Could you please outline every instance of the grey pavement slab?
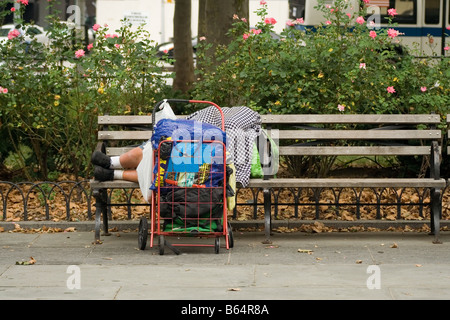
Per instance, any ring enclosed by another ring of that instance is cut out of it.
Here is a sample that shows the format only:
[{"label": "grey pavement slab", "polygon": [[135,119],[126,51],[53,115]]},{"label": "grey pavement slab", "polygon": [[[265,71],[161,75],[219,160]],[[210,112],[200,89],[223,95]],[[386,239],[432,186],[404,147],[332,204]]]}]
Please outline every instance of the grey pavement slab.
[{"label": "grey pavement slab", "polygon": [[[348,233],[340,232],[311,234],[299,232],[273,234],[273,244],[263,244],[264,232],[233,231],[235,247],[228,250],[222,247],[217,255],[212,247],[181,247],[179,256],[167,248],[164,255],[159,255],[157,245],[139,251],[136,231],[112,232],[111,236],[102,236],[102,244],[94,244],[94,233],[90,231],[53,233],[26,233],[0,232],[0,300],[82,300],[215,300],[219,301],[264,300],[450,300],[450,232],[442,231],[442,244],[432,244],[432,236],[419,232],[360,232]],[[182,237],[167,237],[171,243],[212,243],[214,239],[201,239]],[[32,258],[36,261],[31,265],[24,264]]]}]

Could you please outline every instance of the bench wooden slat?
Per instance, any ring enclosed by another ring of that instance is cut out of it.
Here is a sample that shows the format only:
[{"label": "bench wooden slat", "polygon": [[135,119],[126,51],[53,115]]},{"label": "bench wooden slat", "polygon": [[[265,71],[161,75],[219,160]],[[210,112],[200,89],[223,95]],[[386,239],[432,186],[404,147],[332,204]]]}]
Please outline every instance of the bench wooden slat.
[{"label": "bench wooden slat", "polygon": [[[121,115],[119,116],[98,116],[98,124],[101,125],[125,125],[129,126],[136,125],[151,125],[152,123],[152,116],[150,115]],[[177,118],[184,118],[187,116],[177,116]]]},{"label": "bench wooden slat", "polygon": [[[315,188],[341,188],[345,187],[350,188],[381,188],[385,187],[398,188],[442,188],[446,186],[446,179],[416,178],[381,178],[377,179],[373,178],[291,178],[278,178],[273,180],[255,179],[251,179],[248,187],[257,188],[264,188],[268,187],[281,188],[300,188],[304,187]],[[139,184],[123,180],[106,181],[102,182],[91,180],[91,188],[109,188],[113,189],[132,188],[139,188]]]},{"label": "bench wooden slat", "polygon": [[101,140],[146,140],[150,139],[152,135],[152,131],[151,130],[139,131],[135,130],[133,131],[99,131],[98,134],[98,139]]},{"label": "bench wooden slat", "polygon": [[379,115],[375,114],[350,115],[346,114],[308,114],[302,115],[295,114],[275,115],[269,114],[271,115],[261,115],[261,119],[263,123],[272,124],[315,124],[319,123],[340,124],[350,124],[354,123],[363,124],[378,124],[376,123],[385,124],[440,124],[440,115],[408,114],[394,114],[390,115],[386,114]]},{"label": "bench wooden slat", "polygon": [[382,155],[386,156],[401,155],[429,155],[432,149],[428,146],[343,146],[339,147],[327,146],[279,146],[279,155],[310,155],[331,156],[335,155],[350,156],[357,156]]},{"label": "bench wooden slat", "polygon": [[268,130],[268,134],[274,139],[299,139],[297,140],[306,139],[330,139],[334,140],[338,139],[353,140],[373,140],[382,139],[397,140],[420,139],[426,140],[431,139],[441,139],[441,130]]},{"label": "bench wooden slat", "polygon": [[[369,114],[358,115],[336,114],[327,115],[323,114],[301,114],[274,115],[261,115],[262,123],[272,124],[283,123],[290,124],[294,123],[301,124],[314,124],[319,123],[342,124],[348,123],[371,124],[383,123],[384,124],[440,124],[440,119],[439,115],[419,115],[411,114],[403,115],[397,114],[389,115],[385,114],[381,115]],[[120,116],[98,116],[98,125],[148,125],[152,124],[152,115],[122,115]],[[179,118],[184,118],[187,116],[176,116]]]},{"label": "bench wooden slat", "polygon": [[[441,131],[437,130],[269,130],[268,132],[273,139],[296,139],[300,140],[305,139],[317,139],[326,140],[330,139],[363,140],[371,140],[384,139],[397,140],[420,139],[425,140],[441,138]],[[152,131],[138,131],[98,131],[98,140],[146,140],[150,139],[152,135]]]},{"label": "bench wooden slat", "polygon": [[129,146],[125,147],[107,147],[106,150],[106,154],[110,156],[119,156],[134,148],[136,146]]},{"label": "bench wooden slat", "polygon": [[139,184],[133,182],[122,180],[104,181],[102,182],[94,180],[91,180],[90,183],[91,188],[98,189],[108,188],[109,189],[122,189],[135,188],[139,188]]},{"label": "bench wooden slat", "polygon": [[377,188],[388,187],[423,188],[442,188],[446,186],[446,179],[417,178],[336,178],[278,178],[269,180],[259,179],[251,179],[248,187],[263,188],[268,188],[272,187],[279,188],[291,188],[302,187],[321,188],[332,187],[367,188],[372,187]]}]

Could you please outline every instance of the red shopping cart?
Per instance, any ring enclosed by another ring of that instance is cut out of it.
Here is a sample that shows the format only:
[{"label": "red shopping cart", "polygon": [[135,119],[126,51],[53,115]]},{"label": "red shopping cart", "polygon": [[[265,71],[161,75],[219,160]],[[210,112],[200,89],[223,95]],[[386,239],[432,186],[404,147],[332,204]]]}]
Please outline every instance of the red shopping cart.
[{"label": "red shopping cart", "polygon": [[[233,240],[232,231],[227,220],[227,165],[225,140],[203,136],[193,139],[190,134],[188,139],[178,139],[178,134],[176,140],[174,137],[162,136],[154,149],[154,189],[151,199],[150,248],[154,246],[154,236],[158,237],[159,254],[163,255],[166,247],[171,249],[176,254],[180,253],[177,247],[185,246],[206,247],[214,247],[216,253],[219,253],[221,236],[225,238],[225,246],[227,250],[233,246]],[[223,112],[220,107],[210,101],[186,100],[163,100],[167,102],[201,103],[215,106],[221,115],[221,133],[225,131]],[[146,238],[148,231],[148,222],[144,216],[139,223],[139,247],[145,246]],[[187,237],[193,237],[197,239],[214,238],[214,243],[203,243],[203,240],[197,241],[180,240]],[[178,243],[172,243],[168,241],[169,236],[178,239]]]}]

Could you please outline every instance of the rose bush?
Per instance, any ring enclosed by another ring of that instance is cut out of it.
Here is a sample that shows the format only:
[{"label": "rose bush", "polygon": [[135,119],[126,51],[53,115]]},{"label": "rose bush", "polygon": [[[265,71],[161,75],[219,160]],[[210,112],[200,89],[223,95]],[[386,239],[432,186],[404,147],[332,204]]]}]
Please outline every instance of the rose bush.
[{"label": "rose bush", "polygon": [[[199,99],[211,99],[224,106],[237,105],[249,106],[261,113],[352,113],[356,114],[377,113],[424,113],[437,112],[444,116],[448,111],[450,83],[450,59],[416,59],[412,49],[403,48],[398,42],[399,33],[396,29],[395,17],[397,13],[394,8],[389,10],[389,27],[378,29],[372,27],[367,21],[363,6],[353,14],[348,14],[349,1],[337,0],[331,5],[319,0],[317,8],[323,12],[324,22],[313,29],[295,28],[303,23],[302,19],[287,22],[280,38],[272,36],[274,23],[279,23],[267,16],[267,2],[262,2],[257,14],[261,17],[255,28],[251,29],[247,20],[237,17],[230,33],[232,40],[230,45],[218,48],[215,60],[220,62],[214,68],[203,62],[206,67],[197,71],[199,79],[193,96]],[[311,166],[314,162],[304,158],[300,166]],[[204,45],[200,45],[196,52],[201,58]],[[322,168],[310,168],[316,172],[323,172]],[[303,172],[302,168],[293,168],[297,172]],[[328,161],[324,166],[331,167]]]},{"label": "rose bush", "polygon": [[[168,89],[162,75],[162,66],[156,55],[156,44],[150,40],[148,33],[141,27],[134,29],[124,20],[121,29],[112,31],[106,26],[97,26],[95,43],[87,44],[77,37],[77,30],[72,28],[68,23],[60,23],[58,13],[53,10],[54,14],[48,17],[50,26],[47,33],[51,41],[48,46],[39,43],[33,39],[27,43],[21,35],[13,35],[0,44],[0,84],[2,88],[0,96],[0,136],[4,142],[0,148],[0,162],[13,152],[27,179],[48,179],[50,172],[68,172],[80,176],[87,176],[90,171],[90,155],[96,144],[97,115],[106,114],[147,114],[152,112],[154,103],[164,97]],[[22,146],[27,146],[33,150],[31,157],[22,156]],[[26,3],[23,3],[16,16],[21,16]],[[15,19],[15,25],[25,25],[21,19]],[[9,11],[0,10],[2,15],[13,14]],[[54,6],[53,0],[48,5]]]},{"label": "rose bush", "polygon": [[[323,23],[313,30],[301,30],[294,27],[303,21],[288,21],[280,39],[271,36],[274,21],[267,17],[267,2],[263,2],[257,13],[262,19],[252,31],[248,23],[235,16],[235,22],[230,34],[233,40],[229,46],[219,48],[215,57],[221,63],[215,68],[205,68],[198,71],[201,81],[197,85],[195,92],[196,97],[213,99],[223,105],[233,105],[240,104],[250,106],[263,113],[269,112],[278,113],[400,113],[415,112],[419,113],[435,111],[444,114],[447,110],[449,80],[449,59],[416,59],[412,50],[399,54],[398,35],[395,20],[395,9],[390,10],[389,29],[371,29],[365,18],[365,13],[362,9],[352,15],[346,13],[349,3],[343,0],[334,1],[332,6],[320,0],[317,7],[323,12],[325,18]],[[202,46],[198,50],[201,57]]]}]

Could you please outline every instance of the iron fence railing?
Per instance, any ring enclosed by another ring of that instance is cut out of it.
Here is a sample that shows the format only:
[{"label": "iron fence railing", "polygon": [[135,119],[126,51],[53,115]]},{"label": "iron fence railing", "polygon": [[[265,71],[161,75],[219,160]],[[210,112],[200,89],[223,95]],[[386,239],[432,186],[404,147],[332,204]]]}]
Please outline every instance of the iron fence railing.
[{"label": "iron fence railing", "polygon": [[[280,188],[271,190],[272,202],[272,213],[274,219],[284,219],[282,212],[289,206],[289,218],[300,219],[324,219],[325,213],[334,214],[334,218],[341,219],[341,211],[351,206],[351,213],[354,220],[366,219],[361,212],[362,208],[375,207],[376,213],[371,216],[375,219],[384,219],[383,208],[391,207],[391,217],[399,220],[404,219],[402,208],[415,208],[416,219],[427,219],[429,215],[429,190],[416,188],[391,189],[369,189],[361,190],[354,188],[346,188],[347,193],[344,198],[344,188]],[[95,213],[95,204],[88,180],[81,181],[37,182],[18,182],[0,181],[0,198],[1,204],[0,221],[59,220],[75,221],[84,220],[93,220]],[[136,189],[116,190],[108,192],[108,219],[115,219],[116,207],[122,207],[121,219],[133,219],[142,214],[150,213],[150,205],[142,201],[140,191]],[[248,207],[246,218],[255,220],[263,218],[263,210],[262,189],[242,188],[237,190],[236,197],[236,205],[231,214],[232,219],[242,219],[244,212],[243,208]],[[441,192],[442,219],[450,219],[450,197],[448,187]],[[132,209],[141,206],[148,207],[134,214]],[[309,215],[299,212],[305,208],[309,208]],[[368,201],[367,194],[372,194],[373,201]],[[404,199],[407,189],[409,189],[408,199]]]}]

